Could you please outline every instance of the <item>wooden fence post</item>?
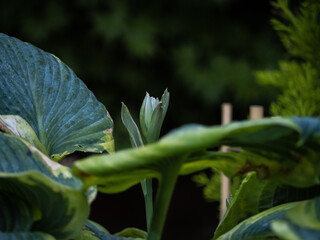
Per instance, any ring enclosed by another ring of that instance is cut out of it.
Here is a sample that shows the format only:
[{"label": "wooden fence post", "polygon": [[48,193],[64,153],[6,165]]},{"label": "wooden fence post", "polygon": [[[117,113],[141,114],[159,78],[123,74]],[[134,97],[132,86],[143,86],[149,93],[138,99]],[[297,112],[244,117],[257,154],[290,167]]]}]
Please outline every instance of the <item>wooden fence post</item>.
[{"label": "wooden fence post", "polygon": [[[221,221],[225,213],[227,208],[226,203],[227,198],[229,198],[230,194],[230,179],[227,177],[222,173],[221,174],[221,187],[220,206],[220,221]],[[232,105],[229,103],[226,103],[222,104],[222,124],[227,124],[231,122],[232,120]],[[224,152],[228,151],[228,147],[226,146],[222,146],[220,150]]]},{"label": "wooden fence post", "polygon": [[251,107],[250,105],[250,120],[254,120],[263,118],[264,116],[264,108],[261,106],[256,105],[252,105]]},{"label": "wooden fence post", "polygon": [[[230,197],[230,179],[227,177],[222,173],[221,174],[221,188],[220,209],[220,221],[221,221],[225,213],[227,208],[226,204],[226,200]],[[222,124],[227,124],[231,122],[232,120],[232,105],[229,103],[226,103],[222,104]],[[262,106],[255,105],[251,105],[253,106],[250,106],[250,120],[254,120],[263,118],[264,116],[264,110]],[[222,146],[220,150],[224,152],[228,151],[228,147],[226,146]]]}]

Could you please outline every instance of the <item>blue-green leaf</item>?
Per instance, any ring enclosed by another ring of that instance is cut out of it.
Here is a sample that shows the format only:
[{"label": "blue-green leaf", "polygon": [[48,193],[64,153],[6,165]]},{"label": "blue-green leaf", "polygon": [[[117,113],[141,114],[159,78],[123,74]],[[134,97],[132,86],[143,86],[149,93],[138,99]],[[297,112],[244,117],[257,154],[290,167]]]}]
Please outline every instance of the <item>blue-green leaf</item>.
[{"label": "blue-green leaf", "polygon": [[0,217],[0,232],[12,232],[16,231],[20,232],[37,231],[47,233],[58,239],[65,239],[72,236],[77,233],[86,220],[89,214],[89,206],[87,198],[82,191],[82,182],[74,177],[69,170],[69,169],[47,158],[43,154],[22,142],[18,137],[10,136],[0,133],[0,192],[1,212],[6,218]]},{"label": "blue-green leaf", "polygon": [[48,155],[58,160],[65,155],[77,151],[102,152],[105,150],[113,151],[113,146],[112,129],[113,125],[112,120],[105,108],[94,96],[87,88],[81,80],[63,63],[56,57],[29,44],[0,33],[0,96],[1,100],[0,111],[0,115],[18,115],[22,118],[31,126],[41,143],[44,147]]}]

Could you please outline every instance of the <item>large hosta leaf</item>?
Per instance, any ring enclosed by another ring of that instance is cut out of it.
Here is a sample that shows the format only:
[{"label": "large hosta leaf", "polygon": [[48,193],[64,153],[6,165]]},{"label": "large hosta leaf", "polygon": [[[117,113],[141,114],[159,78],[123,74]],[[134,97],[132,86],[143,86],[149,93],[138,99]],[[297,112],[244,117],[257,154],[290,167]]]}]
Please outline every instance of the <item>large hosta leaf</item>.
[{"label": "large hosta leaf", "polygon": [[[82,151],[101,152],[105,150],[112,151],[113,149],[112,129],[113,123],[105,108],[94,96],[87,88],[81,80],[63,63],[56,57],[39,49],[28,43],[23,42],[15,38],[0,34],[0,115],[18,115],[22,118],[30,125],[48,154],[52,157],[58,159],[67,154],[76,151]],[[6,130],[5,126],[2,129]]]},{"label": "large hosta leaf", "polygon": [[[317,172],[314,164],[306,158],[315,156],[317,140],[309,146],[299,145],[303,129],[290,119],[265,119],[257,121],[247,121],[216,127],[205,127],[199,126],[178,130],[161,139],[158,143],[153,144],[137,149],[132,149],[120,151],[115,154],[94,156],[82,161],[77,162],[74,169],[77,174],[83,178],[87,185],[97,184],[102,191],[109,192],[121,191],[137,183],[142,179],[153,177],[161,178],[161,173],[171,166],[169,161],[173,162],[181,156],[187,156],[180,170],[180,174],[188,174],[209,167],[214,167],[227,173],[227,175],[240,174],[250,171],[257,171],[261,178],[277,177],[287,183],[300,186],[312,186],[316,181]],[[201,152],[207,148],[225,145],[240,147],[245,151],[239,153]],[[316,118],[314,122],[320,122]]]},{"label": "large hosta leaf", "polygon": [[0,232],[6,233],[10,232],[14,233],[18,232],[22,233],[27,232],[42,232],[47,233],[58,239],[66,239],[77,233],[88,217],[89,212],[88,199],[82,191],[82,182],[74,177],[68,169],[53,161],[47,158],[33,147],[27,145],[18,138],[14,136],[10,136],[0,133],[0,199],[1,205]]}]

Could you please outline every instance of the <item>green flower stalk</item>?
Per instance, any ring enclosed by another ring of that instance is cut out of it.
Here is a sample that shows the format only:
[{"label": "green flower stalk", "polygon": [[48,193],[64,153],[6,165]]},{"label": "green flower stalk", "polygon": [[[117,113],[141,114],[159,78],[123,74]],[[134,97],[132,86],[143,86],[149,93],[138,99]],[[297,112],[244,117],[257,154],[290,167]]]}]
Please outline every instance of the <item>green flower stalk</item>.
[{"label": "green flower stalk", "polygon": [[[140,123],[142,134],[147,144],[152,143],[158,140],[160,135],[160,131],[168,108],[169,102],[169,97],[170,95],[166,88],[163,94],[160,101],[158,98],[151,97],[147,92],[140,110]],[[128,131],[132,147],[136,148],[140,147],[144,145],[140,132],[128,109],[124,103],[122,103],[121,116],[123,122],[125,126]],[[150,230],[151,222],[153,214],[152,179],[146,179],[141,181],[141,185],[145,201],[146,214],[146,218],[148,231]]]}]

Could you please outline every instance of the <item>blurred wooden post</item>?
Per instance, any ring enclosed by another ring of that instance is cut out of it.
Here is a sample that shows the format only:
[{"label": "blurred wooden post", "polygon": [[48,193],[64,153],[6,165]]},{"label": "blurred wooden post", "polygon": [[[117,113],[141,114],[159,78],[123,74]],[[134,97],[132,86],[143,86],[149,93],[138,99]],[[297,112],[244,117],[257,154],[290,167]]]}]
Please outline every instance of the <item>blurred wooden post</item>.
[{"label": "blurred wooden post", "polygon": [[[222,173],[221,174],[221,189],[220,210],[220,221],[221,221],[225,213],[227,208],[226,205],[226,199],[230,197],[230,179],[227,177]],[[227,124],[231,122],[232,120],[232,105],[228,103],[224,103],[223,105],[222,103],[222,124]],[[264,116],[264,110],[262,106],[255,105],[251,105],[253,106],[250,106],[250,120],[254,120],[263,118]],[[228,147],[226,146],[222,146],[220,150],[224,152],[228,151]]]},{"label": "blurred wooden post", "polygon": [[254,120],[263,118],[264,116],[264,108],[261,106],[256,105],[252,105],[251,107],[250,105],[250,120]]},{"label": "blurred wooden post", "polygon": [[[220,208],[220,221],[221,221],[225,213],[227,208],[226,203],[226,199],[230,197],[230,179],[227,177],[222,173],[221,174],[221,189]],[[222,104],[222,124],[227,124],[231,122],[232,120],[232,105],[229,103],[226,103]],[[226,146],[222,146],[221,149],[221,151],[226,152],[228,149],[228,147]]]}]

